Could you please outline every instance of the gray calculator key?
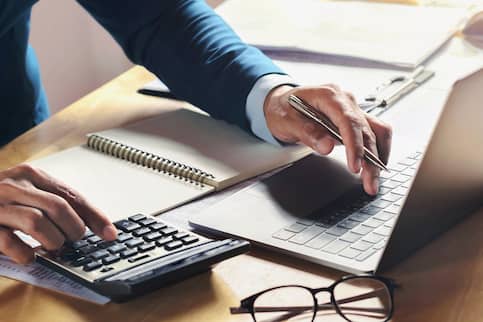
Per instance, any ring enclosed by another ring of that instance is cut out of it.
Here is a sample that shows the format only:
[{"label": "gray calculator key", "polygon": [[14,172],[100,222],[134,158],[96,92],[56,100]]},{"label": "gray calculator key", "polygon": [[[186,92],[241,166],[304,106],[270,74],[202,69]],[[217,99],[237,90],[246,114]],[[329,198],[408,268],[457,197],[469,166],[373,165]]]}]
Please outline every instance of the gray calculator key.
[{"label": "gray calculator key", "polygon": [[307,226],[302,224],[296,223],[293,224],[285,228],[286,230],[291,231],[295,233],[299,233],[300,232],[306,228],[307,228]]},{"label": "gray calculator key", "polygon": [[111,254],[106,250],[102,249],[103,250],[99,250],[92,253],[90,255],[94,260],[98,260],[108,256]]},{"label": "gray calculator key", "polygon": [[362,236],[358,234],[351,232],[347,232],[347,233],[340,237],[340,239],[348,242],[353,243],[360,239]]},{"label": "gray calculator key", "polygon": [[321,227],[315,225],[308,228],[297,234],[289,240],[290,242],[298,244],[304,244],[318,235],[325,231],[325,229]]},{"label": "gray calculator key", "polygon": [[351,259],[353,259],[360,255],[362,252],[349,247],[345,249],[338,255],[344,257]]},{"label": "gray calculator key", "polygon": [[111,253],[118,253],[126,249],[127,249],[126,245],[122,244],[116,244],[106,249]]},{"label": "gray calculator key", "polygon": [[336,226],[327,230],[326,233],[329,234],[336,236],[340,236],[344,234],[348,231],[348,229]]},{"label": "gray calculator key", "polygon": [[145,242],[141,239],[132,239],[128,241],[124,244],[126,245],[130,248],[133,248],[138,246],[144,243]]},{"label": "gray calculator key", "polygon": [[324,233],[322,233],[322,234],[313,239],[306,244],[304,245],[309,247],[311,248],[318,249],[319,249],[326,245],[330,242],[337,238],[335,236]]},{"label": "gray calculator key", "polygon": [[338,253],[350,245],[351,243],[338,239],[333,241],[324,247],[323,248],[322,250],[329,253],[333,254],[337,254]]},{"label": "gray calculator key", "polygon": [[365,241],[363,241],[362,240],[357,242],[350,246],[353,248],[357,250],[362,251],[362,252],[367,250],[373,246],[373,244]]},{"label": "gray calculator key", "polygon": [[272,237],[283,240],[287,240],[295,235],[295,233],[284,229],[281,229],[272,235]]}]

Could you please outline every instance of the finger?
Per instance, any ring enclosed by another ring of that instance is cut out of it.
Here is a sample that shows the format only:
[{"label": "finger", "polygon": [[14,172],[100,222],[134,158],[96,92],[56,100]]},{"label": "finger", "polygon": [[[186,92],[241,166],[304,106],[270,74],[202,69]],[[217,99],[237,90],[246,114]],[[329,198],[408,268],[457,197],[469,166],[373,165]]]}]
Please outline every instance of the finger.
[{"label": "finger", "polygon": [[375,117],[371,115],[366,113],[367,120],[376,136],[377,140],[377,147],[379,152],[379,156],[382,161],[387,164],[389,157],[391,148],[392,138],[392,129],[390,125]]},{"label": "finger", "polygon": [[330,153],[333,149],[336,142],[325,129],[321,127],[317,124],[311,121],[300,121],[299,123],[304,129],[298,132],[303,134],[300,137],[300,141],[311,148],[318,153],[322,155],[326,155]]},{"label": "finger", "polygon": [[338,128],[346,148],[346,154],[349,168],[356,173],[360,172],[363,155],[363,142],[361,118],[355,110],[356,107],[352,106],[352,102],[329,87],[323,87],[316,90],[305,93],[301,93],[301,98],[314,105],[320,111],[326,115]]},{"label": "finger", "polygon": [[113,240],[117,238],[117,230],[106,215],[104,214],[97,208],[92,205],[76,191],[65,184],[42,171],[31,167],[27,165],[22,165],[23,169],[22,168],[23,175],[28,177],[37,188],[44,190],[61,197],[68,203],[90,228],[94,233],[107,240]]},{"label": "finger", "polygon": [[[364,161],[362,165],[362,170],[361,177],[364,187],[365,191],[369,194],[374,195],[378,193],[379,179],[380,169],[376,166],[370,162]],[[377,141],[376,136],[370,127],[367,121],[364,119],[363,123],[363,127],[362,131],[364,140],[364,146],[369,150],[376,156],[379,156],[376,139]]]},{"label": "finger", "polygon": [[76,213],[69,204],[69,203],[59,196],[45,191],[40,190],[34,187],[27,188],[17,184],[12,180],[3,180],[0,184],[0,189],[2,192],[2,197],[7,199],[12,203],[39,209],[63,232],[68,239],[75,240],[82,238],[85,232],[85,226],[81,218]]},{"label": "finger", "polygon": [[20,264],[26,264],[32,262],[34,259],[34,253],[33,249],[22,241],[19,237],[14,234],[12,230],[4,227],[0,227],[0,252],[1,252],[12,259],[16,262]]},{"label": "finger", "polygon": [[31,236],[43,245],[46,250],[55,250],[61,248],[64,243],[65,239],[62,233],[39,209],[18,205],[2,205],[0,208],[0,225],[11,228],[15,230],[19,230]]}]

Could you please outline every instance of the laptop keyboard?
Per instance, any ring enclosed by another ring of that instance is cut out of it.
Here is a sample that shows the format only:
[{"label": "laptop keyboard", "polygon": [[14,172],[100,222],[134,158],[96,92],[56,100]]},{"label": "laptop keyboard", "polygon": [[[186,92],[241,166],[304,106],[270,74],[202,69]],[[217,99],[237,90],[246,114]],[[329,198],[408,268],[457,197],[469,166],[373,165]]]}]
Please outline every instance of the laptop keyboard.
[{"label": "laptop keyboard", "polygon": [[422,156],[422,152],[415,152],[397,163],[389,166],[390,172],[381,171],[379,192],[377,196],[370,196],[358,190],[350,192],[344,195],[329,206],[315,212],[307,218],[301,219],[275,232],[271,237],[307,247],[358,261],[364,261],[384,247],[395,223],[404,199],[408,192],[411,181],[415,174]]}]

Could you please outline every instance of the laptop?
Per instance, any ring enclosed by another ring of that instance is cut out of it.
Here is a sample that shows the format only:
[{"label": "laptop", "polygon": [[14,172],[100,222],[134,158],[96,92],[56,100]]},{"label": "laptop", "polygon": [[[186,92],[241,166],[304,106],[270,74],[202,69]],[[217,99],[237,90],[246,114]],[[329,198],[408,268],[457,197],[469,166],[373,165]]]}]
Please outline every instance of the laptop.
[{"label": "laptop", "polygon": [[245,189],[225,199],[204,211],[189,222],[196,229],[224,235],[240,237],[259,245],[329,267],[352,273],[379,272],[388,269],[459,222],[468,215],[483,206],[483,69],[455,83],[440,114],[427,146],[420,151],[412,151],[400,160],[389,164],[390,172],[381,172],[380,191],[376,197],[367,196],[363,191],[359,179],[347,171],[344,165],[330,158],[312,155],[271,177]]}]

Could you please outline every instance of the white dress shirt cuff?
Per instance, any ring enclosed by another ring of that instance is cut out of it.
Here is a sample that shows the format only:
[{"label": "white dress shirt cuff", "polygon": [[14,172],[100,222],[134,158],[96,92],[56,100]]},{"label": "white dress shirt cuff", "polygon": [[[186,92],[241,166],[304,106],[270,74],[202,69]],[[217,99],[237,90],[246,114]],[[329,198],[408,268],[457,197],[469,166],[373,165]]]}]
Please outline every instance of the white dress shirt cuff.
[{"label": "white dress shirt cuff", "polygon": [[247,96],[246,105],[246,114],[249,121],[252,132],[261,139],[274,145],[281,146],[280,142],[272,135],[267,125],[263,107],[266,98],[270,91],[275,88],[284,85],[298,86],[297,85],[290,76],[281,74],[267,74],[258,79]]}]

